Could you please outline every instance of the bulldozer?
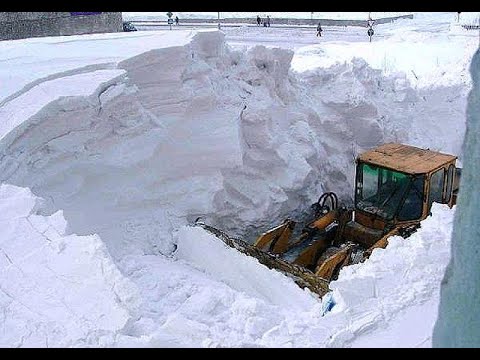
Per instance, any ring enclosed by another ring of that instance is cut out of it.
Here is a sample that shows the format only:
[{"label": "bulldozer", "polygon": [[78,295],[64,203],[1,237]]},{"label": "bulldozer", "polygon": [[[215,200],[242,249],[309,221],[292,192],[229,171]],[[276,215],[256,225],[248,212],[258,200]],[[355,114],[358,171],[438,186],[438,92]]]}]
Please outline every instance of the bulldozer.
[{"label": "bulldozer", "polygon": [[461,169],[456,167],[456,156],[403,144],[387,143],[359,155],[356,159],[354,206],[339,205],[338,198],[334,192],[327,192],[321,195],[316,203],[312,205],[311,219],[301,228],[297,227],[297,222],[289,218],[285,219],[281,224],[261,234],[253,244],[231,236],[220,230],[199,220],[197,224],[220,239],[229,246],[249,256],[255,257],[259,262],[268,267],[279,271],[292,278],[300,287],[308,289],[322,297],[329,291],[329,282],[337,278],[341,268],[365,261],[375,248],[385,248],[388,244],[388,238],[397,235],[407,238],[420,227],[420,222],[430,215],[433,202],[446,204],[450,207],[455,205],[458,194]]}]

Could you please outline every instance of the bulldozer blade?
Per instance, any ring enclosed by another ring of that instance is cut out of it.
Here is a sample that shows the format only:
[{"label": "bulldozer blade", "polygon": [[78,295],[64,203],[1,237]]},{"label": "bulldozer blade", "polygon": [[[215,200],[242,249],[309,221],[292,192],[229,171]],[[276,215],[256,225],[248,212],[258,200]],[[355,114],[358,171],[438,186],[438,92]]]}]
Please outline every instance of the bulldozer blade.
[{"label": "bulldozer blade", "polygon": [[297,265],[288,262],[272,254],[263,251],[255,247],[240,239],[235,239],[229,236],[224,232],[216,228],[199,221],[196,225],[201,227],[205,230],[221,240],[227,245],[241,252],[242,253],[255,258],[262,264],[268,267],[268,268],[276,270],[293,279],[297,285],[303,288],[307,288],[321,297],[330,291],[328,281],[316,275],[309,270]]}]

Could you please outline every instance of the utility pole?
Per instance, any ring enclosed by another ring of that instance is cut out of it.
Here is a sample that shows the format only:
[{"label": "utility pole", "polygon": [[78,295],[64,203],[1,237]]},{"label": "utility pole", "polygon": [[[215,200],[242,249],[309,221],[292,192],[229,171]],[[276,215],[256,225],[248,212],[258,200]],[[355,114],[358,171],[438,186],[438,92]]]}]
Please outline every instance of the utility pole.
[{"label": "utility pole", "polygon": [[221,29],[220,18],[220,12],[218,12],[218,29],[220,30]]},{"label": "utility pole", "polygon": [[374,34],[373,26],[374,22],[372,18],[371,17],[371,12],[369,12],[367,23],[368,30],[367,33],[369,37],[369,42],[373,41],[372,40],[372,37]]}]

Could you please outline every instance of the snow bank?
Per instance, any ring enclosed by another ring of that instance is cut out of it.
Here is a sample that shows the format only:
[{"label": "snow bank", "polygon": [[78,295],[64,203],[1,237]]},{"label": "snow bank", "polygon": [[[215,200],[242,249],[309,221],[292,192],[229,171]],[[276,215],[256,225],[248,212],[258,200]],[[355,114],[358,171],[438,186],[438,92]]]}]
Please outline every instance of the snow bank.
[{"label": "snow bank", "polygon": [[269,269],[262,265],[254,258],[249,257],[229,247],[214,236],[197,227],[184,227],[176,234],[177,246],[175,257],[186,261],[207,273],[211,278],[225,283],[235,290],[244,292],[250,296],[262,299],[272,304],[286,307],[294,311],[305,310],[315,305],[315,297],[307,290],[301,290],[292,280],[287,278],[277,271]]},{"label": "snow bank", "polygon": [[[433,215],[421,223],[421,229],[407,239],[396,236],[390,238],[386,249],[375,249],[366,263],[349,266],[342,269],[338,279],[329,285],[334,293],[334,299],[353,320],[343,331],[336,333],[330,344],[332,346],[373,347],[431,347],[433,327],[437,318],[438,306],[440,298],[440,285],[450,258],[450,246],[454,211],[447,206],[434,203],[432,207]],[[343,309],[336,309],[337,313]]]},{"label": "snow bank", "polygon": [[[8,120],[2,126],[2,180],[30,187],[33,192],[53,201],[49,210],[63,209],[71,227],[78,234],[98,232],[106,242],[114,255],[131,251],[122,246],[125,237],[135,243],[137,248],[143,243],[151,249],[152,243],[159,234],[159,227],[167,226],[166,233],[171,229],[168,217],[176,217],[164,210],[163,204],[176,200],[177,206],[167,209],[182,215],[195,211],[202,213],[211,211],[205,200],[221,187],[219,168],[239,165],[238,130],[234,127],[235,116],[218,106],[207,74],[211,71],[206,61],[222,49],[221,32],[201,32],[196,35],[196,41],[188,46],[157,48],[118,62],[118,69],[100,70],[54,78],[36,85],[26,92],[12,98],[0,109],[2,117]],[[125,46],[122,38],[106,39],[112,53]],[[224,159],[218,158],[215,165],[211,165],[215,153],[225,153]],[[66,85],[76,83],[76,90],[68,91]],[[169,252],[169,244],[160,245],[162,251]],[[189,140],[189,133],[195,134],[195,143]],[[153,39],[149,45],[154,47],[160,39]],[[191,203],[181,200],[182,196],[191,199]],[[183,33],[180,40],[189,36]]]},{"label": "snow bank", "polygon": [[123,277],[113,262],[102,241],[97,235],[81,236],[65,233],[66,223],[61,211],[47,217],[38,214],[43,202],[28,190],[9,185],[1,184],[0,190],[0,306],[3,315],[0,319],[0,326],[3,330],[0,339],[0,347],[65,347],[110,346],[115,340],[117,335],[131,318],[131,312],[135,307],[135,289],[129,280]]},{"label": "snow bank", "polygon": [[480,252],[480,246],[478,242],[480,234],[477,224],[478,215],[477,206],[479,199],[479,192],[478,173],[480,166],[480,154],[478,144],[478,134],[480,122],[479,112],[480,108],[480,51],[477,51],[472,61],[471,72],[474,86],[469,96],[467,115],[467,131],[464,144],[465,160],[465,168],[462,174],[458,204],[458,210],[456,214],[452,238],[452,257],[442,282],[441,295],[441,302],[439,306],[439,316],[435,328],[433,346],[438,347],[466,347],[474,348],[480,346],[480,313],[477,306],[480,295],[480,287],[478,276],[480,267],[478,261],[474,260]]},{"label": "snow bank", "polygon": [[[337,41],[335,32],[327,33],[320,44],[301,47],[296,53],[292,63],[293,69],[299,72],[310,70],[320,67],[327,67],[337,63],[349,62],[356,57],[364,59],[372,68],[380,70],[387,75],[394,75],[399,72],[404,73],[414,89],[427,89],[431,92],[432,88],[447,87],[458,85],[463,85],[467,88],[471,87],[470,75],[468,70],[471,59],[478,46],[478,32],[465,30],[461,25],[469,22],[472,14],[478,17],[478,13],[461,13],[465,20],[457,22],[455,13],[415,13],[414,19],[401,19],[393,23],[376,25],[371,44],[364,31],[359,39],[344,31],[341,40],[346,38],[352,41]],[[466,97],[467,90],[462,91],[462,98]]]},{"label": "snow bank", "polygon": [[[298,78],[309,91],[308,95],[312,108],[318,113],[326,113],[325,108],[330,109],[333,114],[323,118],[325,138],[322,139],[328,146],[329,158],[339,150],[345,152],[345,148],[349,149],[352,156],[383,142],[400,142],[439,151],[458,155],[461,161],[463,135],[465,131],[465,121],[463,117],[466,104],[466,98],[469,88],[465,83],[452,84],[448,86],[429,87],[416,89],[404,73],[400,72],[387,76],[379,69],[372,68],[363,58],[353,58],[350,62],[338,63],[327,68],[320,68],[299,73]],[[351,180],[354,176],[353,172],[344,172]],[[349,164],[345,164],[344,169],[353,170]],[[336,182],[336,176],[326,177]],[[330,162],[335,163],[343,160],[339,158]],[[337,147],[338,143],[344,143],[343,147]],[[344,161],[349,161],[348,157],[342,156]]]},{"label": "snow bank", "polygon": [[[34,38],[10,41],[1,41],[0,46],[0,60],[3,64],[0,68],[0,75],[2,82],[0,89],[0,106],[26,92],[43,82],[81,73],[87,73],[97,70],[103,70],[116,68],[118,62],[153,49],[185,45],[190,41],[192,33],[186,32],[179,34],[174,34],[167,32],[160,33],[144,31],[136,33],[122,33],[92,34],[77,36],[66,36]],[[112,50],[112,44],[119,44]]]}]

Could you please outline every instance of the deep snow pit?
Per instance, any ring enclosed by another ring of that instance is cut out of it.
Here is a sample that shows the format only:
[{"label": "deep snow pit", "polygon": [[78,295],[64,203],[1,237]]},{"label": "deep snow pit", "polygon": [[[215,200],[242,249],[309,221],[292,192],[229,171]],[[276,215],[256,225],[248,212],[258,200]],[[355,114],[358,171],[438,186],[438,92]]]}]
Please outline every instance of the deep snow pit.
[{"label": "deep snow pit", "polygon": [[[44,57],[28,73],[5,78],[0,100],[0,182],[8,184],[0,187],[0,208],[6,209],[0,244],[0,304],[3,309],[0,325],[9,336],[2,336],[0,346],[266,346],[270,347],[329,346],[374,346],[374,331],[398,331],[388,321],[418,307],[436,304],[441,265],[432,270],[432,280],[421,279],[414,265],[427,250],[447,263],[446,243],[428,241],[429,233],[447,240],[454,211],[437,207],[430,222],[435,225],[418,246],[394,238],[392,248],[372,253],[372,261],[344,271],[332,287],[337,305],[323,317],[321,299],[297,287],[292,280],[224,246],[201,229],[186,226],[200,215],[209,223],[238,236],[247,236],[275,225],[287,217],[301,217],[324,191],[334,191],[347,203],[353,195],[354,157],[360,152],[384,142],[397,141],[460,154],[461,141],[446,141],[453,127],[437,125],[450,123],[451,115],[461,113],[465,100],[456,98],[438,113],[438,98],[427,98],[412,86],[404,74],[385,75],[360,59],[300,73],[291,70],[293,51],[256,45],[246,51],[234,50],[226,45],[223,32],[213,31],[140,32],[127,38],[124,34],[95,35],[89,38],[71,37],[75,42],[52,37],[44,42],[25,40],[23,48],[0,42],[21,57],[50,46],[58,67],[44,67]],[[398,259],[398,266],[410,274],[403,283],[396,268],[383,267],[382,255],[390,260],[413,247],[415,255]],[[432,317],[423,329],[398,346],[429,346],[430,338],[418,339],[430,331]],[[444,86],[437,96],[448,98],[465,88]],[[388,303],[387,298],[406,297],[402,306]],[[460,120],[455,129],[461,137],[464,127]],[[15,225],[7,224],[13,215]],[[427,128],[432,136],[422,135]]]},{"label": "deep snow pit", "polygon": [[[141,52],[136,48],[127,56],[123,43],[116,38],[106,38],[102,43],[102,52],[125,54],[109,64],[101,63],[104,69],[56,77],[51,75],[25,92],[18,91],[0,109],[2,119],[0,148],[2,155],[0,166],[1,181],[31,188],[34,193],[50,201],[50,211],[63,210],[71,230],[79,234],[99,233],[115,259],[131,253],[169,254],[173,250],[171,231],[201,215],[211,223],[240,236],[259,231],[277,224],[287,216],[299,216],[326,191],[333,191],[346,201],[351,201],[355,154],[386,141],[409,141],[410,130],[440,119],[434,103],[430,109],[402,76],[385,77],[358,58],[350,63],[298,74],[289,71],[293,51],[255,46],[245,53],[229,50],[220,31],[205,31],[186,35],[181,46],[171,46],[172,40],[162,33],[166,46],[160,48],[154,35],[147,36]],[[422,118],[417,127],[410,120],[413,115],[412,104],[422,106]],[[62,43],[66,51],[79,45]]]}]

